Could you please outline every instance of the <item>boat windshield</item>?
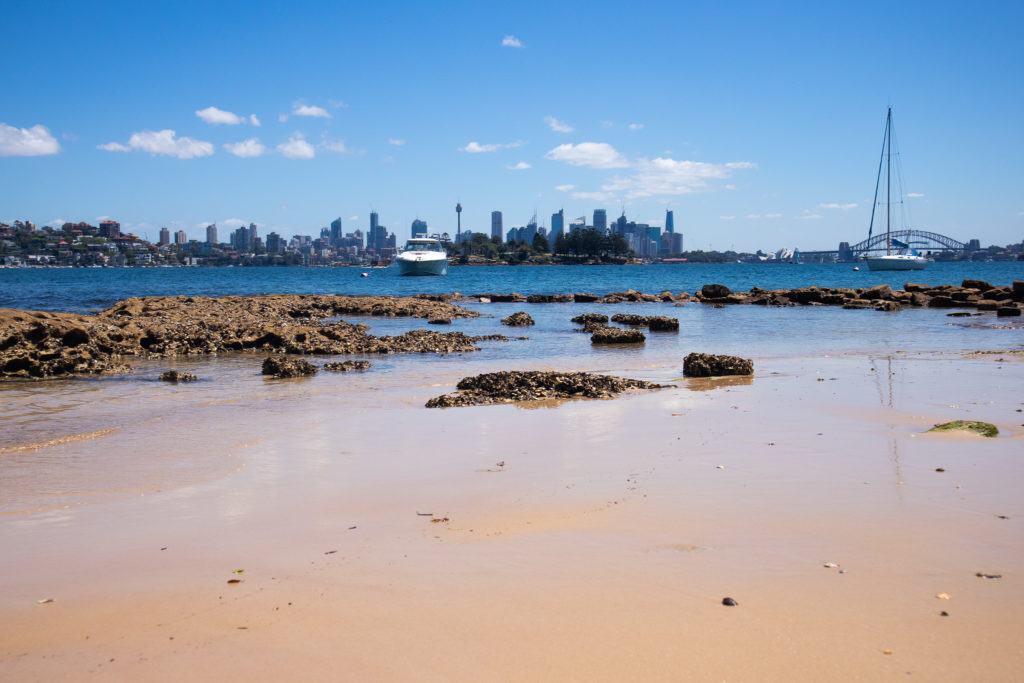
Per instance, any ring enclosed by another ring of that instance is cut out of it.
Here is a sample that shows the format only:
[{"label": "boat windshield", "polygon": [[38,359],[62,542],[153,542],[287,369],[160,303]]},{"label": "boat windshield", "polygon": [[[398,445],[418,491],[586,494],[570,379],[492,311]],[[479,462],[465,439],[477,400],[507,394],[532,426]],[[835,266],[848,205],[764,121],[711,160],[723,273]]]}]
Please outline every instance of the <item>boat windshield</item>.
[{"label": "boat windshield", "polygon": [[439,252],[443,251],[440,243],[434,240],[420,241],[414,241],[410,240],[405,247],[405,251],[428,251]]}]

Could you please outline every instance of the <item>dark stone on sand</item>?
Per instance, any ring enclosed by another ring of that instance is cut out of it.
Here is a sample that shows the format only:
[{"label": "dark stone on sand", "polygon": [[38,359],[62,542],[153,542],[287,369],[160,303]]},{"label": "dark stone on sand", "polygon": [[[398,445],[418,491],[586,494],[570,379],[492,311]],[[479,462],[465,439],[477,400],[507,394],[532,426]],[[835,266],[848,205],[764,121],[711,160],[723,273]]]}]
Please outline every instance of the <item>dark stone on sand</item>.
[{"label": "dark stone on sand", "polygon": [[323,365],[321,369],[328,371],[336,372],[363,371],[371,368],[371,362],[364,360],[349,360],[338,362],[330,362]]},{"label": "dark stone on sand", "polygon": [[176,370],[170,370],[161,374],[158,378],[162,381],[174,383],[183,382],[197,381],[197,376],[190,373],[180,372]]},{"label": "dark stone on sand", "polygon": [[282,356],[270,356],[265,359],[262,365],[262,375],[271,376],[277,378],[287,378],[305,376],[311,376],[317,372],[317,368],[304,359],[298,358],[289,358]]},{"label": "dark stone on sand", "polygon": [[521,311],[512,314],[501,320],[502,324],[510,326],[533,326],[535,323],[531,316],[525,312]]},{"label": "dark stone on sand", "polygon": [[484,405],[550,399],[595,398],[610,398],[627,391],[657,389],[663,386],[644,381],[580,372],[563,373],[540,371],[504,371],[463,378],[457,385],[458,392],[430,399],[426,404],[427,408]]},{"label": "dark stone on sand", "polygon": [[597,323],[606,324],[610,321],[607,315],[595,313],[586,313],[575,316],[570,321],[577,324]]},{"label": "dark stone on sand", "polygon": [[738,606],[738,602],[734,599],[730,597],[725,597],[722,601],[722,605],[727,606]]},{"label": "dark stone on sand", "polygon": [[591,344],[625,344],[644,343],[646,338],[642,331],[635,329],[624,329],[609,327],[601,327],[593,332],[591,339]]},{"label": "dark stone on sand", "polygon": [[734,375],[753,375],[753,361],[739,357],[726,355],[716,355],[700,353],[689,353],[684,360],[684,375],[691,377],[704,377]]}]

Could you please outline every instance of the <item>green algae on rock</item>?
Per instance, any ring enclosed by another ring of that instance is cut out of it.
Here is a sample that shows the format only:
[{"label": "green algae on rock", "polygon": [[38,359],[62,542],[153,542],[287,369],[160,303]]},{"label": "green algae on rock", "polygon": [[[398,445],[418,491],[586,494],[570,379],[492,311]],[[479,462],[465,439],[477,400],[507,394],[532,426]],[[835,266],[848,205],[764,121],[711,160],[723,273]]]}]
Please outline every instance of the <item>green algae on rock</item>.
[{"label": "green algae on rock", "polygon": [[961,420],[957,420],[936,425],[926,432],[968,431],[975,433],[985,437],[994,437],[998,435],[998,428],[993,424],[979,421]]}]

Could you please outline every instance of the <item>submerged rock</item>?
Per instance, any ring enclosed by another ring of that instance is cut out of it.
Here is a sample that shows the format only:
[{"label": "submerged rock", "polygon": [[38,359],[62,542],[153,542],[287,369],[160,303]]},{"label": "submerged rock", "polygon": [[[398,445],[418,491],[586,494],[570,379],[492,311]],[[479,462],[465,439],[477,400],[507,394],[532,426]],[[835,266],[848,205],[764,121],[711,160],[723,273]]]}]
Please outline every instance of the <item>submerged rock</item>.
[{"label": "submerged rock", "polygon": [[995,425],[986,422],[963,420],[958,420],[935,425],[926,432],[968,431],[990,438],[998,436],[998,429]]},{"label": "submerged rock", "polygon": [[321,369],[328,371],[336,372],[363,371],[371,368],[371,362],[364,360],[349,360],[338,362],[330,362],[323,365]]},{"label": "submerged rock", "polygon": [[564,373],[540,371],[504,371],[463,378],[457,385],[458,393],[443,395],[429,400],[425,406],[429,408],[496,404],[545,399],[596,398],[610,398],[627,391],[659,389],[663,386],[645,381],[579,372]]},{"label": "submerged rock", "polygon": [[521,311],[512,314],[501,320],[502,324],[510,326],[533,326],[535,323],[531,316],[525,312]]},{"label": "submerged rock", "polygon": [[753,361],[739,357],[726,355],[715,355],[700,353],[689,353],[684,360],[684,375],[691,377],[704,377],[734,375],[748,375],[753,374]]},{"label": "submerged rock", "polygon": [[311,376],[317,372],[317,368],[304,359],[298,358],[289,358],[281,356],[270,356],[265,359],[262,365],[262,374],[278,378],[286,378],[304,376]]},{"label": "submerged rock", "polygon": [[577,324],[597,323],[606,324],[610,321],[607,315],[595,313],[586,313],[575,316],[570,321]]},{"label": "submerged rock", "polygon": [[679,331],[679,320],[675,318],[664,316],[647,316],[647,325],[649,330],[653,332],[658,331]]},{"label": "submerged rock", "polygon": [[170,370],[161,374],[158,378],[162,381],[174,383],[183,382],[197,381],[197,376],[190,373],[180,372],[176,370]]}]

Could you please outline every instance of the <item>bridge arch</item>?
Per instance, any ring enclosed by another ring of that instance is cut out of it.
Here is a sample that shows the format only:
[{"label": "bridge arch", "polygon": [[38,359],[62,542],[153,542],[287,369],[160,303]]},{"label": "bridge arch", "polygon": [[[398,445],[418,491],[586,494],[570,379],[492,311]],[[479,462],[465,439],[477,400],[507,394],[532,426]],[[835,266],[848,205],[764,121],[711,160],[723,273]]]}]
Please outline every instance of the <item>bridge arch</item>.
[{"label": "bridge arch", "polygon": [[[919,250],[953,250],[962,251],[968,249],[966,244],[947,236],[928,231],[908,229],[893,231],[889,234],[891,238],[910,245]],[[850,249],[856,254],[885,250],[887,237],[885,233],[880,233],[851,246]]]}]

